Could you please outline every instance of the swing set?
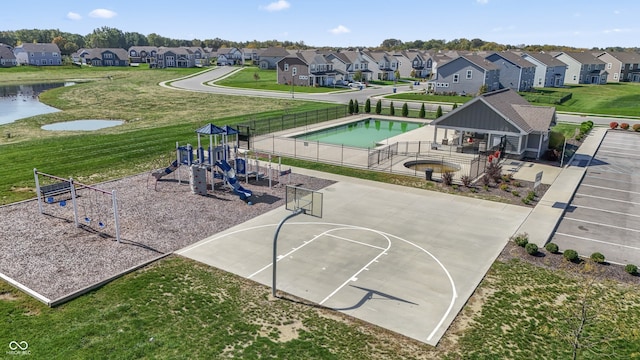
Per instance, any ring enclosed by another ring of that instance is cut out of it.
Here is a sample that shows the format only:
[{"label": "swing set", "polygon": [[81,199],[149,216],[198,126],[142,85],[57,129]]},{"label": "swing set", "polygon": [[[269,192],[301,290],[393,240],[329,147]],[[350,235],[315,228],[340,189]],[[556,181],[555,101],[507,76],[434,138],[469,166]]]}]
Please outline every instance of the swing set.
[{"label": "swing set", "polygon": [[[63,208],[67,206],[70,199],[73,210],[75,227],[81,227],[81,223],[78,208],[78,191],[91,191],[87,197],[88,201],[88,209],[87,204],[83,204],[84,216],[82,217],[83,225],[90,227],[92,222],[95,222],[100,230],[104,230],[107,226],[109,216],[104,215],[105,211],[100,210],[112,210],[113,214],[113,220],[117,242],[120,243],[120,233],[117,196],[116,189],[110,192],[93,186],[87,185],[77,182],[71,178],[67,179],[48,174],[41,172],[34,168],[34,176],[38,201],[39,212],[44,215],[44,204],[57,204]],[[99,196],[105,196],[110,197],[109,205],[101,205],[103,201],[99,201]],[[43,183],[48,183],[45,185],[41,185],[41,177]]]}]

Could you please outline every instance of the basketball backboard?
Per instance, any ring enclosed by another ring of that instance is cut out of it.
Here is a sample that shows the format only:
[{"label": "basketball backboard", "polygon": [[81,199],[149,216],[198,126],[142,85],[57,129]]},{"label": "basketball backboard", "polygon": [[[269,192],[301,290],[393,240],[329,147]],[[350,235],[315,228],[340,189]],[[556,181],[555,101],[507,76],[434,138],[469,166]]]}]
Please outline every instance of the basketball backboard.
[{"label": "basketball backboard", "polygon": [[286,209],[292,211],[301,210],[305,214],[320,218],[322,218],[323,194],[319,192],[299,187],[291,186],[286,186]]}]

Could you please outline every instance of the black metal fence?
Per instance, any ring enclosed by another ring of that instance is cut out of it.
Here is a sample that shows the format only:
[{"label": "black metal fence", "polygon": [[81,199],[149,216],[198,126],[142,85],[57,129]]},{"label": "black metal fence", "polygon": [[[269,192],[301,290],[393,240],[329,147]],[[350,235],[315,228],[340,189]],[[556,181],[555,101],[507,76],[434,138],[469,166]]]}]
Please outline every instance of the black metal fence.
[{"label": "black metal fence", "polygon": [[333,107],[303,112],[293,113],[286,113],[282,115],[262,118],[256,117],[236,125],[236,127],[250,128],[251,136],[258,136],[298,127],[302,127],[348,116],[348,107],[343,105]]}]

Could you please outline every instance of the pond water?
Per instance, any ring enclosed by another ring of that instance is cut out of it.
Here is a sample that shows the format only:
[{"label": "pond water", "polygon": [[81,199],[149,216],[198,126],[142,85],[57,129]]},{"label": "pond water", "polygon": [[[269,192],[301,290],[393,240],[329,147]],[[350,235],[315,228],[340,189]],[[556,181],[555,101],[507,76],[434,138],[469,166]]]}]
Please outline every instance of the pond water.
[{"label": "pond water", "polygon": [[125,122],[121,120],[108,120],[88,119],[86,120],[78,120],[66,122],[55,123],[42,126],[42,130],[61,131],[91,131],[121,125]]},{"label": "pond water", "polygon": [[0,125],[11,123],[17,120],[33,116],[60,111],[57,109],[41,103],[37,96],[44,91],[58,87],[75,85],[71,82],[59,82],[57,83],[49,83],[22,85],[8,85],[0,86]]}]

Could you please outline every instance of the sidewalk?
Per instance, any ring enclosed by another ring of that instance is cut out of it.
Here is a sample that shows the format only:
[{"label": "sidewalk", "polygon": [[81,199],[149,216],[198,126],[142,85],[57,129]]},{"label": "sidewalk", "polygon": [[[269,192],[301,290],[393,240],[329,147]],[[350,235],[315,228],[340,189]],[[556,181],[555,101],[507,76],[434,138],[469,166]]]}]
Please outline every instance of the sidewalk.
[{"label": "sidewalk", "polygon": [[607,131],[607,128],[593,128],[582,144],[579,148],[570,164],[562,170],[545,194],[517,231],[516,234],[527,233],[529,237],[529,242],[534,243],[542,248],[551,238],[558,224],[581,182],[592,159],[599,147]]}]

